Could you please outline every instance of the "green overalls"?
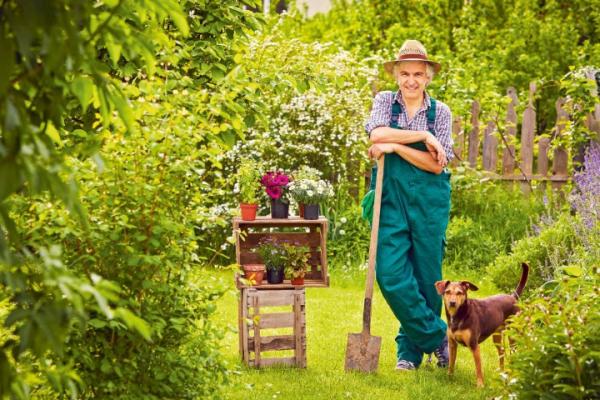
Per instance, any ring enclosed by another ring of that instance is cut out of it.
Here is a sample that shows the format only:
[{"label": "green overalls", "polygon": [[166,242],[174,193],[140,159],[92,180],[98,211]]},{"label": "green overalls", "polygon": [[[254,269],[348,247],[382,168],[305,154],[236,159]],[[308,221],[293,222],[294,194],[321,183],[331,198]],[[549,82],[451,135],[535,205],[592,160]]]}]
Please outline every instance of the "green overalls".
[{"label": "green overalls", "polygon": [[[440,317],[442,309],[442,299],[437,293],[434,283],[442,279],[442,264],[445,248],[445,236],[450,210],[450,173],[444,171],[438,175],[417,168],[396,154],[385,154],[385,161],[376,265],[376,279],[383,295],[401,325],[396,339],[398,359],[409,360],[419,367],[423,358],[423,353],[431,353],[440,346],[446,334],[447,325]],[[390,127],[399,129],[398,117],[402,111],[395,98],[392,107],[392,120]],[[427,118],[429,131],[433,134],[436,101],[432,99]],[[418,150],[427,151],[425,143],[420,142],[407,145]],[[374,167],[373,178],[377,174]],[[373,187],[376,179],[371,180]]]}]

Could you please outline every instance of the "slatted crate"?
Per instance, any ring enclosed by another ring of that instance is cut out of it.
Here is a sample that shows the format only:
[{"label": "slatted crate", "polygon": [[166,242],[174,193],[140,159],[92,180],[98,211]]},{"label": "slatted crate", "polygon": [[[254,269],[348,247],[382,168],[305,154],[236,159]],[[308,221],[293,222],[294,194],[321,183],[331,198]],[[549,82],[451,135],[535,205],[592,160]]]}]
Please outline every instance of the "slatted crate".
[{"label": "slatted crate", "polygon": [[[321,216],[318,220],[306,220],[296,216],[292,216],[286,219],[273,219],[269,216],[259,216],[253,221],[245,221],[238,217],[234,217],[233,226],[236,233],[236,260],[238,264],[253,264],[262,262],[260,255],[252,250],[257,247],[263,238],[270,237],[288,241],[292,243],[299,243],[299,247],[309,247],[311,256],[308,261],[311,269],[306,274],[303,287],[329,287],[329,277],[327,273],[327,253],[326,249],[327,219]],[[259,289],[275,289],[296,288],[287,279],[281,284],[271,285],[267,283],[265,271],[265,277]],[[236,284],[239,289],[249,287],[241,284],[238,274],[236,277]]]},{"label": "slatted crate", "polygon": [[[307,364],[306,353],[305,289],[301,288],[290,290],[270,290],[266,291],[249,288],[243,288],[241,294],[239,315],[240,337],[240,352],[245,363],[256,368],[278,364],[294,365],[305,369]],[[285,335],[265,336],[260,332],[265,329],[275,329],[277,328],[293,328],[293,335]],[[264,358],[263,353],[269,351],[282,351],[284,350],[294,350],[294,357],[278,357]],[[292,306],[292,312],[274,312],[268,313],[268,308],[278,306]]]}]

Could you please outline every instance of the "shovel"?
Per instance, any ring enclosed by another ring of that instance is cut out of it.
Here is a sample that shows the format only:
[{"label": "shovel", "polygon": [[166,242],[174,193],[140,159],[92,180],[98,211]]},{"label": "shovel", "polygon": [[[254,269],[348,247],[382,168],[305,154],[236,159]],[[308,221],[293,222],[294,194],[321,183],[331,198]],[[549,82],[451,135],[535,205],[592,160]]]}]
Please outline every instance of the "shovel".
[{"label": "shovel", "polygon": [[378,161],[378,168],[376,181],[375,196],[373,207],[373,214],[366,286],[363,315],[363,327],[361,333],[349,333],[345,364],[345,371],[354,370],[359,370],[363,372],[377,372],[381,345],[381,337],[371,335],[370,331],[372,307],[373,288],[375,275],[375,262],[376,258],[379,226],[385,156],[383,153]]}]

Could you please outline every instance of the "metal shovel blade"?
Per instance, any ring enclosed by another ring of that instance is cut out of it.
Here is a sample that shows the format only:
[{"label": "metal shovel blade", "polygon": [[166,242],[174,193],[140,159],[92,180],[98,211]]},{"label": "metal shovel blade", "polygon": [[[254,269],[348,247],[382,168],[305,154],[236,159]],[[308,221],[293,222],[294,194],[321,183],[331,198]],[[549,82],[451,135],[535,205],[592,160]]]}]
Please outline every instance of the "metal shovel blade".
[{"label": "metal shovel blade", "polygon": [[369,333],[364,332],[362,333],[348,333],[348,344],[346,354],[345,367],[345,371],[354,370],[359,370],[362,372],[377,372],[382,338],[377,336],[370,335]]}]

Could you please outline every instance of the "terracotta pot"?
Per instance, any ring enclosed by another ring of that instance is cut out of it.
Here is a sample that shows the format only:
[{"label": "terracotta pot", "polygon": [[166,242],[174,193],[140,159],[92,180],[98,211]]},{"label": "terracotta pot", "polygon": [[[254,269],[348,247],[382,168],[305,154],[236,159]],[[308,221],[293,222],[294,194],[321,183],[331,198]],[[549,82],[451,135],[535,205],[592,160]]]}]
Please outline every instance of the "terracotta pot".
[{"label": "terracotta pot", "polygon": [[302,219],[304,216],[304,208],[303,204],[298,204],[299,214],[299,215]]},{"label": "terracotta pot", "polygon": [[265,268],[265,264],[244,264],[243,266],[245,279],[249,280],[253,286],[261,286],[263,280]]},{"label": "terracotta pot", "polygon": [[292,285],[303,285],[304,283],[304,277],[297,277],[299,278],[292,279],[291,282]]},{"label": "terracotta pot", "polygon": [[252,221],[256,219],[256,216],[258,205],[257,203],[240,203],[241,213],[242,219],[246,221]]},{"label": "terracotta pot", "polygon": [[319,218],[319,204],[305,204],[303,205],[304,213],[304,219],[309,220],[315,220]]}]

